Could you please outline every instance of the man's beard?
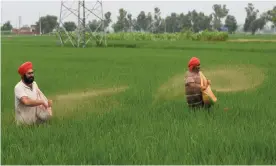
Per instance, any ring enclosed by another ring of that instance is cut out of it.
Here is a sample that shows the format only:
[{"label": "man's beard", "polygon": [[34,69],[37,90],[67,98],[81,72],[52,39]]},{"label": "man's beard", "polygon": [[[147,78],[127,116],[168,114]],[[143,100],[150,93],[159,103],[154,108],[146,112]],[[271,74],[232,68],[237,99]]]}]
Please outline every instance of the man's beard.
[{"label": "man's beard", "polygon": [[25,74],[23,77],[23,81],[27,84],[32,84],[34,80],[34,77],[32,76],[31,75],[28,79]]}]

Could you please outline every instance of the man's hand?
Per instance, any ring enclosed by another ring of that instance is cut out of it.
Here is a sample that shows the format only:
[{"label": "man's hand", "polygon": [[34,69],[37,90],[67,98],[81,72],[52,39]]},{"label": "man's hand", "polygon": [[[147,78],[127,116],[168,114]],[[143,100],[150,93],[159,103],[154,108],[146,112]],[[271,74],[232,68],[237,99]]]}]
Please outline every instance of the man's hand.
[{"label": "man's hand", "polygon": [[207,85],[205,86],[201,86],[201,90],[203,91],[206,90],[209,85],[211,85],[211,81],[209,80],[207,80]]},{"label": "man's hand", "polygon": [[203,91],[207,89],[207,86],[201,86],[201,90]]},{"label": "man's hand", "polygon": [[48,107],[47,105],[43,100],[42,102],[44,103],[40,104],[45,108],[46,111]]},{"label": "man's hand", "polygon": [[52,100],[48,100],[48,107],[52,107]]}]

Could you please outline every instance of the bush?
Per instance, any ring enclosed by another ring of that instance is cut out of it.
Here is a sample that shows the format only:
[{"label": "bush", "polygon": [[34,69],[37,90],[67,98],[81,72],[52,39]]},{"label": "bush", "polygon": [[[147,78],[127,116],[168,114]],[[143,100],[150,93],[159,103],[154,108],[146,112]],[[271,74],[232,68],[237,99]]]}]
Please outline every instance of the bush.
[{"label": "bush", "polygon": [[228,33],[226,32],[217,32],[219,31],[210,32],[206,30],[202,32],[201,35],[201,39],[204,41],[226,41],[228,38]]},{"label": "bush", "polygon": [[[112,33],[106,34],[106,39],[109,40],[117,40],[124,41],[122,40],[133,41],[161,41],[168,40],[172,41],[179,40],[185,40],[204,41],[226,41],[228,38],[228,33],[226,32],[221,32],[215,31],[213,32],[206,30],[200,33],[194,33],[190,30],[186,30],[184,31],[175,33],[171,33],[155,34],[151,33],[133,32],[132,33],[128,32]],[[77,37],[75,33],[73,31],[72,36]],[[90,36],[89,35],[88,32],[86,38]],[[98,33],[96,36],[99,37]],[[97,44],[99,44],[98,41]]]}]

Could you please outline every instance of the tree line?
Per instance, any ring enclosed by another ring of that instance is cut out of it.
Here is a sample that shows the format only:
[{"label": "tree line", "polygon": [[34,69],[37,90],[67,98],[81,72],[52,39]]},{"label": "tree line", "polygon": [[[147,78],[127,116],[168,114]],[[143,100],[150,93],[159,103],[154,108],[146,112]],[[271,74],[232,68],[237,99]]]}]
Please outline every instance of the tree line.
[{"label": "tree line", "polygon": [[[149,12],[141,11],[135,19],[131,13],[127,13],[125,9],[121,8],[118,12],[117,20],[111,26],[111,12],[104,13],[103,27],[99,27],[105,29],[110,26],[112,27],[115,32],[125,32],[142,31],[156,33],[163,33],[165,32],[170,33],[179,32],[185,30],[190,30],[194,32],[199,32],[205,30],[210,30],[227,31],[230,33],[234,33],[237,29],[238,25],[235,16],[229,14],[229,10],[226,5],[214,4],[213,7],[213,11],[210,15],[194,10],[187,13],[177,13],[173,12],[168,16],[164,18],[161,17],[161,11],[158,7],[154,8],[153,12]],[[260,14],[258,9],[256,9],[252,3],[248,3],[247,7],[245,7],[246,15],[245,21],[243,27],[243,32],[250,32],[254,35],[257,30],[262,30],[267,22],[272,22],[273,26],[272,28],[276,28],[276,5],[271,10],[264,12]],[[36,23],[37,31],[39,28],[39,24],[41,21],[41,27],[42,33],[47,33],[52,32],[54,28],[58,25],[58,16],[48,15],[40,18]],[[88,25],[93,32],[98,28],[101,23],[101,20],[88,20]],[[77,27],[76,23],[71,21],[63,23],[64,28],[68,31],[74,31]],[[8,20],[1,28],[1,30],[9,30],[13,28]],[[225,18],[224,22],[221,21]]]}]

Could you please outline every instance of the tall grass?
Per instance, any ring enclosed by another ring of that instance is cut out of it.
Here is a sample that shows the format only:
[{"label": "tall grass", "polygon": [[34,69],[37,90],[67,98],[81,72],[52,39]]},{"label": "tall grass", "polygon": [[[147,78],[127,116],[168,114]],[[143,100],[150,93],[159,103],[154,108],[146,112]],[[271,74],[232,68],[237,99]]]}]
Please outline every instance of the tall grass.
[{"label": "tall grass", "polygon": [[[223,43],[183,42],[175,42],[175,46],[168,49],[161,49],[168,46],[168,42],[153,42],[141,41],[140,48],[127,49],[123,48],[97,48],[77,49],[66,47],[56,47],[55,38],[45,37],[26,38],[2,39],[2,96],[1,100],[2,136],[2,164],[276,164],[276,136],[273,132],[276,126],[274,84],[276,74],[275,65],[275,52],[265,52],[265,49],[274,49],[269,43],[247,44],[244,50],[240,44],[230,43],[231,51],[228,45]],[[188,60],[193,56],[198,56],[201,60],[201,70],[219,65],[251,65],[255,66],[264,72],[266,79],[262,85],[244,92],[222,93],[216,93],[220,103],[210,112],[188,112],[184,96],[169,100],[159,100],[153,105],[153,97],[159,87],[175,74],[186,72]],[[104,96],[96,98],[90,98],[72,103],[77,105],[73,113],[53,108],[55,112],[64,113],[64,116],[55,116],[49,124],[33,127],[16,127],[13,122],[14,116],[14,97],[13,90],[14,86],[19,80],[16,70],[21,63],[28,60],[33,61],[35,69],[35,78],[38,84],[47,96],[93,88],[108,88],[114,86],[126,85],[130,87],[127,91],[113,96]],[[189,45],[189,49],[177,49],[183,45]],[[224,107],[229,107],[229,111],[225,112]]]}]

